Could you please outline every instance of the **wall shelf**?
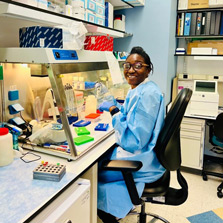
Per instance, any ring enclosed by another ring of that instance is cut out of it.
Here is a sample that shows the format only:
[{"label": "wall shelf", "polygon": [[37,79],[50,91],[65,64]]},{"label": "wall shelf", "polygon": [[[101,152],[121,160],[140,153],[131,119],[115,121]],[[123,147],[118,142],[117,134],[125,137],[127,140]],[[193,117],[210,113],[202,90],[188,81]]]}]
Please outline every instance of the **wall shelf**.
[{"label": "wall shelf", "polygon": [[218,10],[223,11],[223,7],[214,7],[210,8],[203,8],[191,9],[177,10],[177,13],[188,12],[198,12],[203,11],[201,12],[206,11],[213,11]]},{"label": "wall shelf", "polygon": [[215,55],[203,54],[205,55],[197,54],[176,54],[173,56],[199,56],[203,57],[201,56],[205,57],[203,56],[216,57],[223,57],[223,55]]},{"label": "wall shelf", "polygon": [[110,28],[92,23],[72,17],[53,12],[43,9],[27,5],[20,3],[7,0],[0,0],[0,15],[6,17],[10,17],[24,20],[53,26],[62,25],[69,23],[73,21],[82,22],[84,23],[89,33],[93,33],[97,35],[107,35],[107,34],[115,38],[121,38],[125,36],[125,32]]},{"label": "wall shelf", "polygon": [[223,55],[196,55],[180,54],[176,54],[173,56],[182,57],[194,57],[194,60],[197,60],[206,61],[204,60],[208,61],[206,60],[211,61],[222,61],[223,59]]},{"label": "wall shelf", "polygon": [[197,39],[207,39],[212,38],[223,39],[223,35],[203,35],[195,36],[197,35],[193,36],[187,36],[184,35],[180,36],[176,36],[176,38],[182,39],[180,38],[189,39],[194,39],[192,38]]},{"label": "wall shelf", "polygon": [[129,8],[134,8],[134,6],[124,0],[108,0],[114,7],[115,10]]}]

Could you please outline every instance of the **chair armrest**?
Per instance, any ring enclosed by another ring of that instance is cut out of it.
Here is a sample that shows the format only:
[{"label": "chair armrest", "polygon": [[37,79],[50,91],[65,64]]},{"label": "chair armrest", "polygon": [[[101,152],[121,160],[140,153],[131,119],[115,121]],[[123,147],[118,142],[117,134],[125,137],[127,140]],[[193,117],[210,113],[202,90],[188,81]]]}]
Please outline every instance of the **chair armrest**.
[{"label": "chair armrest", "polygon": [[138,161],[121,160],[106,160],[102,162],[102,166],[104,170],[120,171],[125,172],[129,172],[138,171],[142,166],[142,162]]},{"label": "chair armrest", "polygon": [[102,162],[102,168],[105,170],[117,171],[121,171],[126,185],[128,190],[129,194],[131,200],[134,205],[138,205],[141,204],[142,201],[139,196],[137,190],[134,180],[132,172],[138,171],[142,166],[142,162],[138,161],[120,160],[106,160]]}]

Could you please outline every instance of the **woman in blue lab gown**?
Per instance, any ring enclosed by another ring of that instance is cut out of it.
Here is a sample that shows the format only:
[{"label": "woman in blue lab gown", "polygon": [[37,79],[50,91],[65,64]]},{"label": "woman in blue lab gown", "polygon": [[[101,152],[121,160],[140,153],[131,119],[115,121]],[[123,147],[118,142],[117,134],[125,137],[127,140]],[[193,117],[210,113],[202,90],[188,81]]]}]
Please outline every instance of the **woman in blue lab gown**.
[{"label": "woman in blue lab gown", "polygon": [[[112,124],[115,131],[116,141],[118,145],[115,149],[108,154],[102,159],[121,160],[138,160],[143,163],[143,167],[133,175],[139,195],[141,196],[146,182],[147,183],[153,182],[157,180],[164,174],[165,170],[163,166],[159,162],[153,149],[155,145],[164,120],[164,103],[162,93],[156,84],[148,79],[149,73],[153,70],[153,66],[148,55],[146,53],[141,47],[134,47],[123,66],[124,70],[124,75],[128,83],[131,87],[122,106],[106,101],[101,104],[98,109],[111,112],[112,118]],[[98,215],[102,220],[103,222],[110,223],[117,222],[116,218],[124,218],[133,207],[124,181],[121,172],[113,171],[105,171],[100,168],[100,162],[99,162],[98,185]]]}]

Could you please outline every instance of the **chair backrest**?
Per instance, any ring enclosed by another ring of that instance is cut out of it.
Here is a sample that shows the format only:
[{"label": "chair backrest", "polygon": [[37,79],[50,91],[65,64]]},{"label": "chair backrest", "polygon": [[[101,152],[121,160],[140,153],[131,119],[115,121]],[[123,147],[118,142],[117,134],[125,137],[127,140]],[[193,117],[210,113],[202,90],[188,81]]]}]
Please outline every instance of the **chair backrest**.
[{"label": "chair backrest", "polygon": [[214,134],[217,138],[219,140],[222,142],[223,142],[223,113],[220,113],[217,117],[215,121],[213,126],[213,130]]},{"label": "chair backrest", "polygon": [[156,145],[154,149],[158,158],[160,162],[166,169],[170,171],[179,169],[181,164],[181,157],[180,134],[180,126],[185,112],[190,99],[192,95],[192,90],[191,90],[187,88],[183,88],[177,96],[165,118],[165,122],[163,128],[162,128],[157,141]]}]

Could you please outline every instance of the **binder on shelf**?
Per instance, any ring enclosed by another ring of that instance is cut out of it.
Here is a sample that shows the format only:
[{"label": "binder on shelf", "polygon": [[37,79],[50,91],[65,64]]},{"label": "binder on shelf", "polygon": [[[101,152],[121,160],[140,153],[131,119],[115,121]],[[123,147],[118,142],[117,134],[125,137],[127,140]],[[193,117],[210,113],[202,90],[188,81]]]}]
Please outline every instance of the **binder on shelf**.
[{"label": "binder on shelf", "polygon": [[186,13],[185,16],[184,31],[184,35],[186,36],[190,35],[190,31],[191,21],[191,13]]},{"label": "binder on shelf", "polygon": [[177,36],[181,35],[180,34],[181,24],[181,14],[178,14],[177,21]]},{"label": "binder on shelf", "polygon": [[184,35],[184,31],[183,33],[184,27],[184,13],[180,13],[178,14],[177,23],[177,36]]},{"label": "binder on shelf", "polygon": [[190,35],[195,35],[196,33],[196,28],[197,16],[197,12],[193,12],[191,16],[191,22],[190,31]]},{"label": "binder on shelf", "polygon": [[223,12],[221,15],[220,29],[220,30],[219,34],[222,35],[223,35]]},{"label": "binder on shelf", "polygon": [[201,33],[199,34],[204,35],[205,34],[205,30],[206,18],[206,13],[204,12],[202,13],[201,14]]},{"label": "binder on shelf", "polygon": [[184,33],[184,21],[185,13],[181,13],[181,20],[180,31],[180,35],[183,35]]},{"label": "binder on shelf", "polygon": [[202,34],[201,33],[202,25],[202,13],[200,12],[198,12],[197,15],[196,21],[197,19],[196,24],[196,30],[195,34],[198,35]]},{"label": "binder on shelf", "polygon": [[211,14],[210,29],[210,35],[214,35],[215,29],[216,15],[216,11],[212,11]]},{"label": "binder on shelf", "polygon": [[220,27],[221,15],[221,11],[217,11],[216,14],[216,19],[215,26],[214,35],[219,35]]},{"label": "binder on shelf", "polygon": [[210,33],[211,18],[211,12],[206,12],[205,25],[205,35],[209,35]]}]

